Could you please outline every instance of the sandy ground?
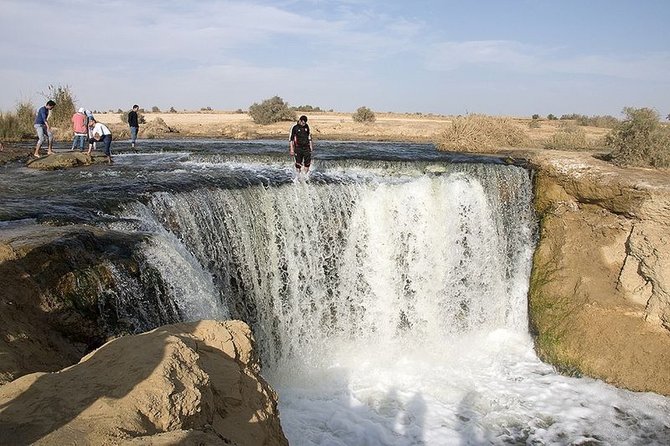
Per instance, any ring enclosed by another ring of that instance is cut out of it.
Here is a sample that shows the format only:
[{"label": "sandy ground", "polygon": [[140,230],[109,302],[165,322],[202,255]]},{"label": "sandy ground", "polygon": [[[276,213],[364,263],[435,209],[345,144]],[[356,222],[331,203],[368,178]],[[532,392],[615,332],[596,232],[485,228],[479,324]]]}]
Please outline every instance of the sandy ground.
[{"label": "sandy ground", "polygon": [[[376,113],[376,122],[363,124],[354,122],[350,113],[320,112],[306,113],[315,140],[362,140],[436,142],[442,133],[451,123],[454,117],[438,115],[390,113]],[[288,137],[292,122],[282,122],[269,125],[259,125],[254,123],[250,116],[246,113],[208,111],[204,112],[144,113],[146,124],[140,127],[146,127],[157,118],[161,119],[176,133],[172,136],[187,137],[201,137],[247,139],[280,139]],[[558,131],[563,122],[542,120],[538,128],[529,128],[530,119],[514,118],[515,123],[527,132],[533,146],[541,147],[542,142]],[[127,126],[122,122],[119,113],[102,113],[97,115],[99,120],[113,127],[116,134],[127,132]],[[579,127],[585,131],[588,139],[594,141],[604,136],[610,130],[594,127]]]}]

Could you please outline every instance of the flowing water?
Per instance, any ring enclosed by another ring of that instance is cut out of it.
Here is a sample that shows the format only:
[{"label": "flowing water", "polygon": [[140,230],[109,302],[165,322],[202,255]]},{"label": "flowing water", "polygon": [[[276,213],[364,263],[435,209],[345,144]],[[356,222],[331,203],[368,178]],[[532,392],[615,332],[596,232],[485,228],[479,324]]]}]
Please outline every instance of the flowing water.
[{"label": "flowing water", "polygon": [[[117,155],[115,165],[55,172],[35,172],[15,166],[2,167],[2,221],[34,220],[64,224],[79,222],[150,235],[141,252],[146,266],[160,272],[167,297],[183,320],[232,317],[247,321],[254,331],[263,365],[263,374],[278,391],[282,424],[291,445],[670,444],[670,399],[653,394],[624,391],[592,379],[563,377],[537,359],[528,330],[526,294],[537,225],[532,209],[531,174],[521,166],[507,165],[499,160],[443,154],[429,145],[380,143],[320,143],[311,175],[296,182],[284,142],[185,141],[146,142],[142,153]],[[143,299],[141,282],[125,289],[134,300]]]}]

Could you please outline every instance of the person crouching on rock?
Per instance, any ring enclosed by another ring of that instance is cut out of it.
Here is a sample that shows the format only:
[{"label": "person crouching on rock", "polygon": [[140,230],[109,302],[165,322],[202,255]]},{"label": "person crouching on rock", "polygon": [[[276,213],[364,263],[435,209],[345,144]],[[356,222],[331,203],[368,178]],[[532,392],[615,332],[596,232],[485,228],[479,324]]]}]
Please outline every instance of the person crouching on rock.
[{"label": "person crouching on rock", "polygon": [[91,154],[92,146],[91,145],[96,142],[102,142],[104,145],[103,150],[108,159],[108,163],[112,164],[111,150],[112,138],[112,134],[108,127],[105,125],[96,121],[95,118],[91,118],[89,124],[91,131],[92,137],[89,141],[90,145],[87,154],[89,155]]}]

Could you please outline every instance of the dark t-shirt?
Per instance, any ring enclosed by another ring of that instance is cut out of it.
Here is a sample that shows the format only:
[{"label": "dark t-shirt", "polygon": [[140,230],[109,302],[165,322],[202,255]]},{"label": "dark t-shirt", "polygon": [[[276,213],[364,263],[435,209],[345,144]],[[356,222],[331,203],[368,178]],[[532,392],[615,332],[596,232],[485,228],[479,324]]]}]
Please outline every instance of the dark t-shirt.
[{"label": "dark t-shirt", "polygon": [[128,113],[128,125],[131,127],[139,127],[138,118],[138,113],[133,110]]},{"label": "dark t-shirt", "polygon": [[311,140],[310,130],[308,125],[301,126],[300,124],[297,124],[292,127],[291,133],[290,140],[294,142],[296,148],[301,149],[309,149],[309,144]]}]

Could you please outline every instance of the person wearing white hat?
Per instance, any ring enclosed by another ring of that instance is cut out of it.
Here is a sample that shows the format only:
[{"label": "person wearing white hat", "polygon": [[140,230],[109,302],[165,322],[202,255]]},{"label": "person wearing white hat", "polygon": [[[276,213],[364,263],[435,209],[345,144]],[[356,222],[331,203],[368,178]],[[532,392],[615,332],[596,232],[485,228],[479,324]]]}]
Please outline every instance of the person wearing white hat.
[{"label": "person wearing white hat", "polygon": [[85,142],[88,138],[88,130],[86,124],[86,117],[84,108],[79,108],[77,112],[73,114],[72,118],[72,122],[74,134],[74,137],[71,150],[74,151],[75,147],[79,147],[79,150],[83,152],[85,146]]}]

